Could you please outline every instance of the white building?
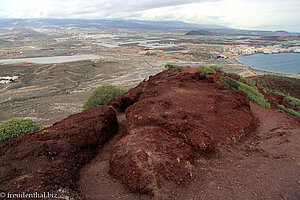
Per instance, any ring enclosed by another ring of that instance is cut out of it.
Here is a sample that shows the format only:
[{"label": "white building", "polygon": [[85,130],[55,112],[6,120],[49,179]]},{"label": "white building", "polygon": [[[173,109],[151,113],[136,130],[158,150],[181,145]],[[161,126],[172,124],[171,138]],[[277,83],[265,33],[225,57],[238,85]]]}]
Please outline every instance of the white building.
[{"label": "white building", "polygon": [[0,79],[5,80],[11,80],[13,78],[8,76],[6,77],[1,77]]},{"label": "white building", "polygon": [[10,77],[11,76],[7,76],[5,77],[0,77],[0,79],[5,80],[16,80],[20,78],[18,76],[14,76]]},{"label": "white building", "polygon": [[18,80],[19,78],[19,76],[12,76],[11,80]]},{"label": "white building", "polygon": [[0,84],[8,84],[12,81],[9,80],[0,80]]}]

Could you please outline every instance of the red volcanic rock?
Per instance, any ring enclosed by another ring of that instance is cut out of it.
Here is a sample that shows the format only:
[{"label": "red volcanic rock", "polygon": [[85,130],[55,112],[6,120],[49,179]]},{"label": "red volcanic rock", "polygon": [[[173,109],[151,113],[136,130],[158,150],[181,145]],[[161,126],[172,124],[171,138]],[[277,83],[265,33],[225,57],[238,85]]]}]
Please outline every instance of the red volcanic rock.
[{"label": "red volcanic rock", "polygon": [[192,176],[196,158],[215,152],[219,147],[229,145],[238,141],[257,126],[250,109],[249,100],[245,94],[240,91],[234,91],[226,89],[216,83],[220,76],[219,72],[215,75],[204,76],[192,68],[184,67],[180,70],[171,69],[158,74],[135,88],[125,95],[113,100],[108,103],[118,110],[125,110],[127,121],[127,134],[118,141],[113,148],[110,163],[110,174],[124,183],[131,191],[149,194],[162,199],[168,184],[182,185],[189,182]]},{"label": "red volcanic rock", "polygon": [[115,112],[109,107],[104,106],[91,109],[78,114],[72,115],[48,128],[38,132],[27,134],[17,138],[13,138],[0,144],[0,191],[13,193],[32,192],[47,192],[56,191],[61,188],[76,189],[76,181],[78,178],[78,170],[86,163],[94,157],[97,147],[105,142],[108,138],[114,134],[117,128],[117,120]]}]

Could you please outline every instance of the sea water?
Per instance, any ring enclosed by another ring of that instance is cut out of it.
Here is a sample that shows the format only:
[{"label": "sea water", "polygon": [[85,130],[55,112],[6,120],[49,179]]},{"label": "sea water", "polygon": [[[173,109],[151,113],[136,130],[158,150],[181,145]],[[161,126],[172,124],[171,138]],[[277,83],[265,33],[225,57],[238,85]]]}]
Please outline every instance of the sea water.
[{"label": "sea water", "polygon": [[280,53],[278,54],[255,54],[248,56],[244,56],[237,58],[237,60],[245,65],[258,69],[272,72],[287,73],[293,74],[300,73],[300,53]]}]

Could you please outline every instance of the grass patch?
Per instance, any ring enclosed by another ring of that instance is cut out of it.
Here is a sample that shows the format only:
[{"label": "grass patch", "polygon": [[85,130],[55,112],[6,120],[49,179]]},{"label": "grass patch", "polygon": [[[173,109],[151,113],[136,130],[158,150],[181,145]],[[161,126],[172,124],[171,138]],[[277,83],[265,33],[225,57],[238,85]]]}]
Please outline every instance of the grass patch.
[{"label": "grass patch", "polygon": [[126,91],[127,90],[120,89],[115,87],[111,85],[103,85],[95,89],[89,97],[87,101],[83,106],[83,110],[86,110],[92,108],[97,107],[101,105],[105,105],[113,98],[121,95],[125,93]]},{"label": "grass patch", "polygon": [[288,113],[300,118],[300,113],[298,110],[298,112],[292,109],[288,109],[286,108],[282,105],[278,105],[278,108]]},{"label": "grass patch", "polygon": [[197,68],[199,68],[199,72],[206,75],[209,74],[214,74],[212,75],[216,74],[216,71],[210,67],[201,65]]},{"label": "grass patch", "polygon": [[214,66],[209,66],[210,68],[216,71],[224,72],[220,67]]},{"label": "grass patch", "polygon": [[0,142],[3,142],[14,136],[20,136],[24,134],[34,132],[40,130],[42,127],[42,125],[33,121],[34,120],[28,119],[19,119],[15,118],[1,123],[0,126]]},{"label": "grass patch", "polygon": [[264,75],[252,79],[256,81],[258,87],[262,88],[269,92],[275,93],[284,96],[291,96],[300,99],[300,79],[288,77],[281,76],[275,75]]},{"label": "grass patch", "polygon": [[254,81],[250,79],[245,78],[241,76],[240,77],[238,81],[248,85],[250,86],[254,86],[254,88],[256,84],[255,81]]},{"label": "grass patch", "polygon": [[177,65],[167,64],[166,63],[165,68],[169,69],[176,68],[178,72],[181,72],[183,70]]},{"label": "grass patch", "polygon": [[237,80],[238,79],[242,77],[242,76],[234,72],[229,72],[226,74],[234,76]]},{"label": "grass patch", "polygon": [[241,90],[247,95],[250,100],[258,104],[259,105],[269,108],[271,108],[270,104],[265,98],[263,94],[261,94],[255,85],[248,85],[245,83],[240,82],[232,79],[231,78],[222,76],[220,79],[222,84],[225,86],[226,86],[233,90]]},{"label": "grass patch", "polygon": [[300,108],[300,99],[294,97],[288,96],[286,96],[282,99],[285,101],[291,105],[292,105],[298,108],[299,110]]}]

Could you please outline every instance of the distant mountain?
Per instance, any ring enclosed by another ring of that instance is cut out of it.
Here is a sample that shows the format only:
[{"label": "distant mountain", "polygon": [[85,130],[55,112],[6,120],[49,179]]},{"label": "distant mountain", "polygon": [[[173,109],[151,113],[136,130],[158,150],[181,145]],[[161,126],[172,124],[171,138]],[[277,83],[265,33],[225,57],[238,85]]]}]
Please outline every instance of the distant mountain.
[{"label": "distant mountain", "polygon": [[[215,35],[227,35],[246,36],[265,36],[272,37],[270,36],[276,37],[274,36],[289,35],[294,35],[299,36],[300,34],[300,33],[292,33],[285,31],[267,31],[249,30],[236,29],[228,28],[217,28],[219,29],[213,28],[203,28],[200,30],[194,30],[190,31],[185,35],[205,35],[205,32]],[[206,34],[206,35],[210,35],[208,34]]]},{"label": "distant mountain", "polygon": [[281,30],[279,30],[275,32],[279,33],[288,34],[289,32]]},{"label": "distant mountain", "polygon": [[97,20],[85,19],[0,19],[0,28],[27,27],[38,28],[50,26],[72,27],[77,28],[88,28],[111,29],[117,29],[121,28],[134,29],[143,29],[164,30],[168,30],[172,29],[177,30],[189,30],[206,28],[219,29],[230,29],[227,27],[217,25],[205,24],[204,25],[200,24],[192,24],[179,21],[153,21],[131,20],[115,20],[101,19]]},{"label": "distant mountain", "polygon": [[[23,27],[17,26],[19,27],[11,28],[3,28],[1,32],[2,32],[1,36],[4,37],[14,38],[17,40],[26,40],[26,39],[38,41],[47,40],[52,39],[52,37],[44,33],[39,32],[30,27]],[[2,42],[7,42],[7,40],[5,40]],[[1,31],[1,27],[0,29]]]},{"label": "distant mountain", "polygon": [[[259,31],[235,29],[223,26],[211,24],[197,24],[187,23],[179,21],[153,21],[133,20],[111,19],[0,19],[0,32],[4,32],[10,29],[17,27],[43,28],[48,27],[57,28],[61,27],[76,28],[86,28],[109,29],[133,29],[156,30],[176,31],[185,32],[195,30],[201,30],[202,33],[207,34],[211,31],[211,34],[220,35],[267,35],[290,35],[291,33],[284,31]],[[300,35],[296,33],[292,34]],[[207,31],[206,33],[203,31]]]},{"label": "distant mountain", "polygon": [[201,30],[194,30],[190,31],[184,35],[212,35],[213,33],[209,31]]},{"label": "distant mountain", "polygon": [[16,27],[11,30],[11,33],[14,33],[16,36],[21,37],[33,37],[37,38],[46,37],[46,34],[44,34],[34,30],[34,29],[26,27]]}]

